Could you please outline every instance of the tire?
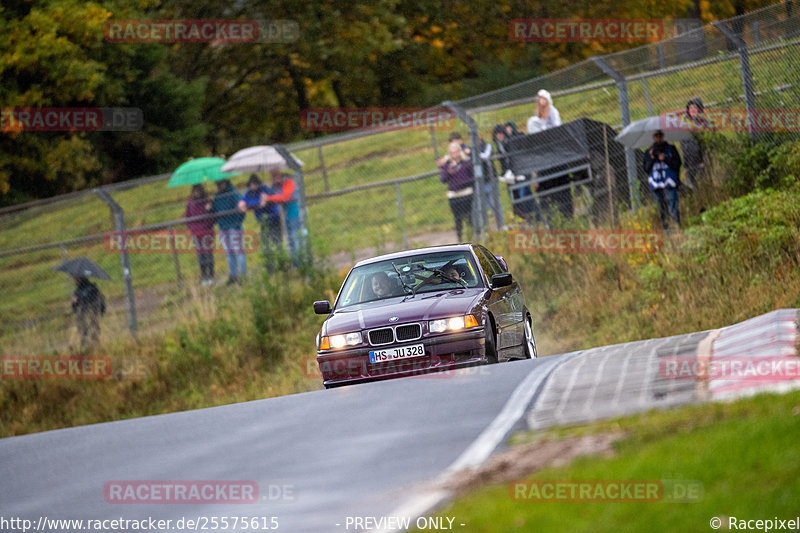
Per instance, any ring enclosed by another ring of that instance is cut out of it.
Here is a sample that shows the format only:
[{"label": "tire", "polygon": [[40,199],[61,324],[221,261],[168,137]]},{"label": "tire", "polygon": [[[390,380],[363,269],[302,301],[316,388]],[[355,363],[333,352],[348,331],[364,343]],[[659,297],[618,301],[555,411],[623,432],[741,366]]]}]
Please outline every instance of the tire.
[{"label": "tire", "polygon": [[487,317],[485,329],[485,354],[486,364],[496,364],[498,361],[493,323],[489,317]]},{"label": "tire", "polygon": [[535,342],[532,329],[532,320],[529,314],[527,314],[524,323],[524,332],[525,336],[523,345],[524,347],[524,354],[526,359],[530,359],[537,358],[537,354]]}]

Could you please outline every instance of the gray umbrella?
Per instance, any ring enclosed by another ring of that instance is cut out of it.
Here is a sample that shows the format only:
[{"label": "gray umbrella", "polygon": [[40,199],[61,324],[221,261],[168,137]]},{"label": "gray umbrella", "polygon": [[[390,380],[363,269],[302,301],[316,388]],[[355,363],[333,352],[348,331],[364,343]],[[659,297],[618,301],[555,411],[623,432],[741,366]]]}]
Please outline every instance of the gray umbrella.
[{"label": "gray umbrella", "polygon": [[88,277],[92,277],[104,280],[112,280],[108,273],[103,270],[100,266],[87,258],[83,257],[73,259],[69,260],[55,267],[54,270],[64,272],[75,276]]},{"label": "gray umbrella", "polygon": [[673,143],[692,138],[692,129],[677,118],[667,115],[661,115],[659,116],[654,116],[633,122],[624,128],[615,140],[620,143],[631,148],[642,148],[647,147],[653,144],[652,136],[658,130],[662,130],[665,135],[665,141]]}]

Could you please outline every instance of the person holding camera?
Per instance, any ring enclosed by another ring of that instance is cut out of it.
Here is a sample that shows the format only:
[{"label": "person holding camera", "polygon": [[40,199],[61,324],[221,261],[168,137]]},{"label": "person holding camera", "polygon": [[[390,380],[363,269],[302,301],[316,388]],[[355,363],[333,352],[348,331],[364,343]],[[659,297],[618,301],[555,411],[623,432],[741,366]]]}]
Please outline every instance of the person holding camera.
[{"label": "person holding camera", "polygon": [[675,146],[666,142],[663,130],[657,130],[653,135],[654,144],[644,154],[643,168],[648,175],[648,183],[658,204],[663,229],[669,231],[668,212],[680,228],[680,216],[678,204],[678,190],[680,183],[680,177],[681,159]]},{"label": "person holding camera", "polygon": [[440,181],[448,185],[447,197],[454,219],[458,242],[462,242],[462,230],[464,221],[469,221],[472,210],[474,175],[472,161],[467,157],[458,141],[453,141],[448,148],[448,161],[440,169]]}]

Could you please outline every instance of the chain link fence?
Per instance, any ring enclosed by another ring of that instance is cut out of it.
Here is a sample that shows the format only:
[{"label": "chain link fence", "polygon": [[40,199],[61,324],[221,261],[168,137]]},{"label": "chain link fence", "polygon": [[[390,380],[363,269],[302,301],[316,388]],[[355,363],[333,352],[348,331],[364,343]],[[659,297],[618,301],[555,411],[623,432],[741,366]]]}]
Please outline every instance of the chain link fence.
[{"label": "chain link fence", "polygon": [[[621,128],[632,121],[673,112],[682,113],[689,99],[701,99],[707,111],[738,110],[752,118],[762,110],[800,111],[800,18],[790,1],[709,25],[691,24],[674,37],[622,52],[593,58],[544,76],[428,110],[438,119],[411,127],[391,126],[332,134],[285,146],[305,164],[294,177],[302,196],[300,236],[313,254],[313,262],[344,270],[356,259],[403,248],[457,242],[453,204],[463,220],[462,240],[480,239],[488,232],[526,225],[542,228],[578,223],[590,227],[613,226],[621,212],[650,201],[640,150],[627,148],[613,140]],[[0,353],[23,354],[31,339],[56,352],[77,343],[71,308],[72,281],[52,268],[64,260],[84,255],[110,273],[112,280],[96,282],[107,298],[108,312],[103,319],[103,336],[167,327],[189,292],[203,292],[197,251],[190,243],[190,221],[184,218],[189,188],[165,188],[168,174],[0,209]],[[453,132],[462,134],[459,143],[469,147],[474,179],[471,198],[448,195],[449,172],[440,170]],[[273,248],[263,247],[260,224],[249,210],[244,219],[244,236],[254,239],[244,250],[248,278],[267,268]],[[548,91],[564,125],[532,132],[540,126],[529,119],[536,113],[539,90]],[[112,246],[121,229],[150,236],[145,247],[125,254]],[[223,248],[216,239],[211,251],[217,285],[225,282],[229,272]],[[752,119],[743,132],[754,136],[797,135],[797,127],[754,128]],[[240,193],[246,191],[248,174],[232,180]],[[280,226],[282,249],[288,248],[287,224]],[[717,135],[739,134],[742,129],[721,127]],[[245,139],[243,145],[266,144],[263,139]],[[267,173],[258,175],[269,185]]]}]

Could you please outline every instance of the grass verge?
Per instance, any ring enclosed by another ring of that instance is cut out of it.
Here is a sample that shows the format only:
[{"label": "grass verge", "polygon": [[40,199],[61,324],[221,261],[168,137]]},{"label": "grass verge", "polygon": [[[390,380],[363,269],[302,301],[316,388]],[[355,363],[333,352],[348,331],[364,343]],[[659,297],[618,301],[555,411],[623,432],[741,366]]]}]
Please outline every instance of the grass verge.
[{"label": "grass verge", "polygon": [[624,431],[629,436],[615,443],[616,455],[608,460],[585,456],[567,466],[542,470],[530,478],[542,480],[679,480],[700,482],[703,488],[702,495],[697,501],[682,503],[657,502],[587,503],[543,501],[514,501],[508,484],[485,487],[453,502],[439,515],[457,518],[454,523],[465,523],[469,532],[536,530],[558,532],[594,532],[709,531],[711,518],[719,517],[727,530],[730,516],[739,519],[794,519],[797,515],[797,502],[800,495],[800,464],[797,460],[796,443],[800,435],[800,391],[782,395],[764,395],[731,403],[716,403],[655,412],[577,427],[555,429],[542,435],[526,434],[516,440],[559,439],[582,434]]},{"label": "grass verge", "polygon": [[110,358],[112,371],[106,379],[0,379],[0,437],[128,418],[214,406],[320,389],[321,381],[316,372],[314,336],[322,319],[313,313],[310,301],[331,296],[329,291],[338,281],[324,274],[312,273],[308,279],[289,273],[249,280],[243,287],[221,287],[186,294],[171,303],[167,330],[132,341],[128,335],[106,335],[107,340],[89,355]]}]

